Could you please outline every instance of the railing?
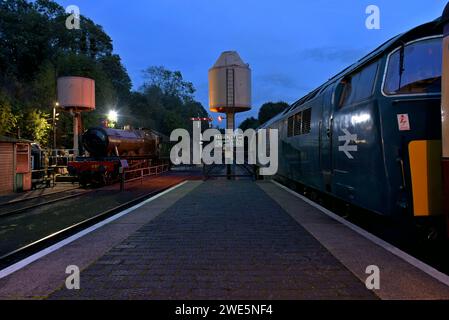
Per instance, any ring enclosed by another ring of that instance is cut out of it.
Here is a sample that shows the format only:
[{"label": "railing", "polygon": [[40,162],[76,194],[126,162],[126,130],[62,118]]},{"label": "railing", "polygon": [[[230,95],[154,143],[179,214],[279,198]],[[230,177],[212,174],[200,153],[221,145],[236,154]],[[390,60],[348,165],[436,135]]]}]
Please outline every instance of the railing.
[{"label": "railing", "polygon": [[49,165],[50,166],[56,167],[61,166],[65,167],[67,166],[69,161],[73,161],[77,158],[77,154],[76,150],[70,149],[52,149],[48,151],[47,150]]},{"label": "railing", "polygon": [[124,171],[124,180],[125,182],[129,182],[141,179],[145,178],[144,177],[157,175],[168,171],[169,169],[169,165],[167,164],[161,164],[163,165],[159,165],[148,167],[135,169],[127,170]]}]

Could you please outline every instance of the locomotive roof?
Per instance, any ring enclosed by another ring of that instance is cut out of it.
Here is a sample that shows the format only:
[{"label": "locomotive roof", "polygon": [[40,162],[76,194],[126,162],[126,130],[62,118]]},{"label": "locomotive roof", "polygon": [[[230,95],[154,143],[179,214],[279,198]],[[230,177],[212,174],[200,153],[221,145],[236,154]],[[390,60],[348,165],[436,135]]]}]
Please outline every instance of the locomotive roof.
[{"label": "locomotive roof", "polygon": [[324,88],[346,75],[351,73],[357,69],[370,62],[386,52],[394,49],[401,45],[416,39],[428,36],[436,35],[440,35],[443,33],[442,18],[440,17],[432,21],[418,26],[408,31],[398,35],[392,38],[353,64],[344,69],[317,88],[300,99],[292,103],[290,107],[265,123],[259,127],[263,128],[277,121],[292,110],[301,105],[315,96]]}]

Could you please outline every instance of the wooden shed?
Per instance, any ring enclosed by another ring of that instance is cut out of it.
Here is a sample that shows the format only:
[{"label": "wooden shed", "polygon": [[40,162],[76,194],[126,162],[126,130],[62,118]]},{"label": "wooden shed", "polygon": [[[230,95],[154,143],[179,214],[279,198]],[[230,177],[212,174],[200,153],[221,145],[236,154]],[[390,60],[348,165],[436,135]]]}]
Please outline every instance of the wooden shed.
[{"label": "wooden shed", "polygon": [[0,136],[0,194],[26,191],[31,190],[31,178],[32,174],[31,169],[31,141]]}]

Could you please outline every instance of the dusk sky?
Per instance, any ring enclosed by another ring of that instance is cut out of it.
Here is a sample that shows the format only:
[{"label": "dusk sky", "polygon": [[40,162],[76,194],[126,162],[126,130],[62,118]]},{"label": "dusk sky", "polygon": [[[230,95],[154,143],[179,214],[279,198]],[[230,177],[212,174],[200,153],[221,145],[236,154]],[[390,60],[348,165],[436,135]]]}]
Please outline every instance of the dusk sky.
[{"label": "dusk sky", "polygon": [[[237,50],[245,62],[250,64],[253,77],[253,110],[237,115],[237,123],[250,116],[257,116],[258,109],[264,102],[281,100],[291,103],[321,84],[333,75],[360,58],[390,38],[417,25],[434,19],[440,15],[448,0],[343,0],[339,1],[329,0],[225,0],[57,0],[62,6],[77,5],[83,14],[102,26],[113,39],[115,53],[119,54],[132,79],[134,89],[138,89],[143,81],[142,70],[150,66],[161,65],[171,70],[181,70],[184,79],[192,82],[197,90],[196,97],[208,111],[208,86],[207,73],[222,51]],[[365,12],[366,7],[372,4],[380,7],[381,30],[368,30],[365,26],[365,21],[368,16]]]}]

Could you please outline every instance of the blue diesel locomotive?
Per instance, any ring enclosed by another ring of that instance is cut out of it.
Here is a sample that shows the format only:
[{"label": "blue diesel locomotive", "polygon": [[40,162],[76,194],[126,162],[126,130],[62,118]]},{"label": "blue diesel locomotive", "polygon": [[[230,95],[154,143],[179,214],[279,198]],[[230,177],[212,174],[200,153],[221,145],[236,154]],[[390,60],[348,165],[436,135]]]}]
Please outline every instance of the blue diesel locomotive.
[{"label": "blue diesel locomotive", "polygon": [[318,88],[291,105],[288,109],[260,127],[279,130],[279,167],[277,179],[296,183],[332,196],[352,205],[363,208],[384,216],[397,217],[427,217],[442,216],[441,133],[441,105],[442,41],[443,30],[440,18],[395,37],[329,80]]}]

